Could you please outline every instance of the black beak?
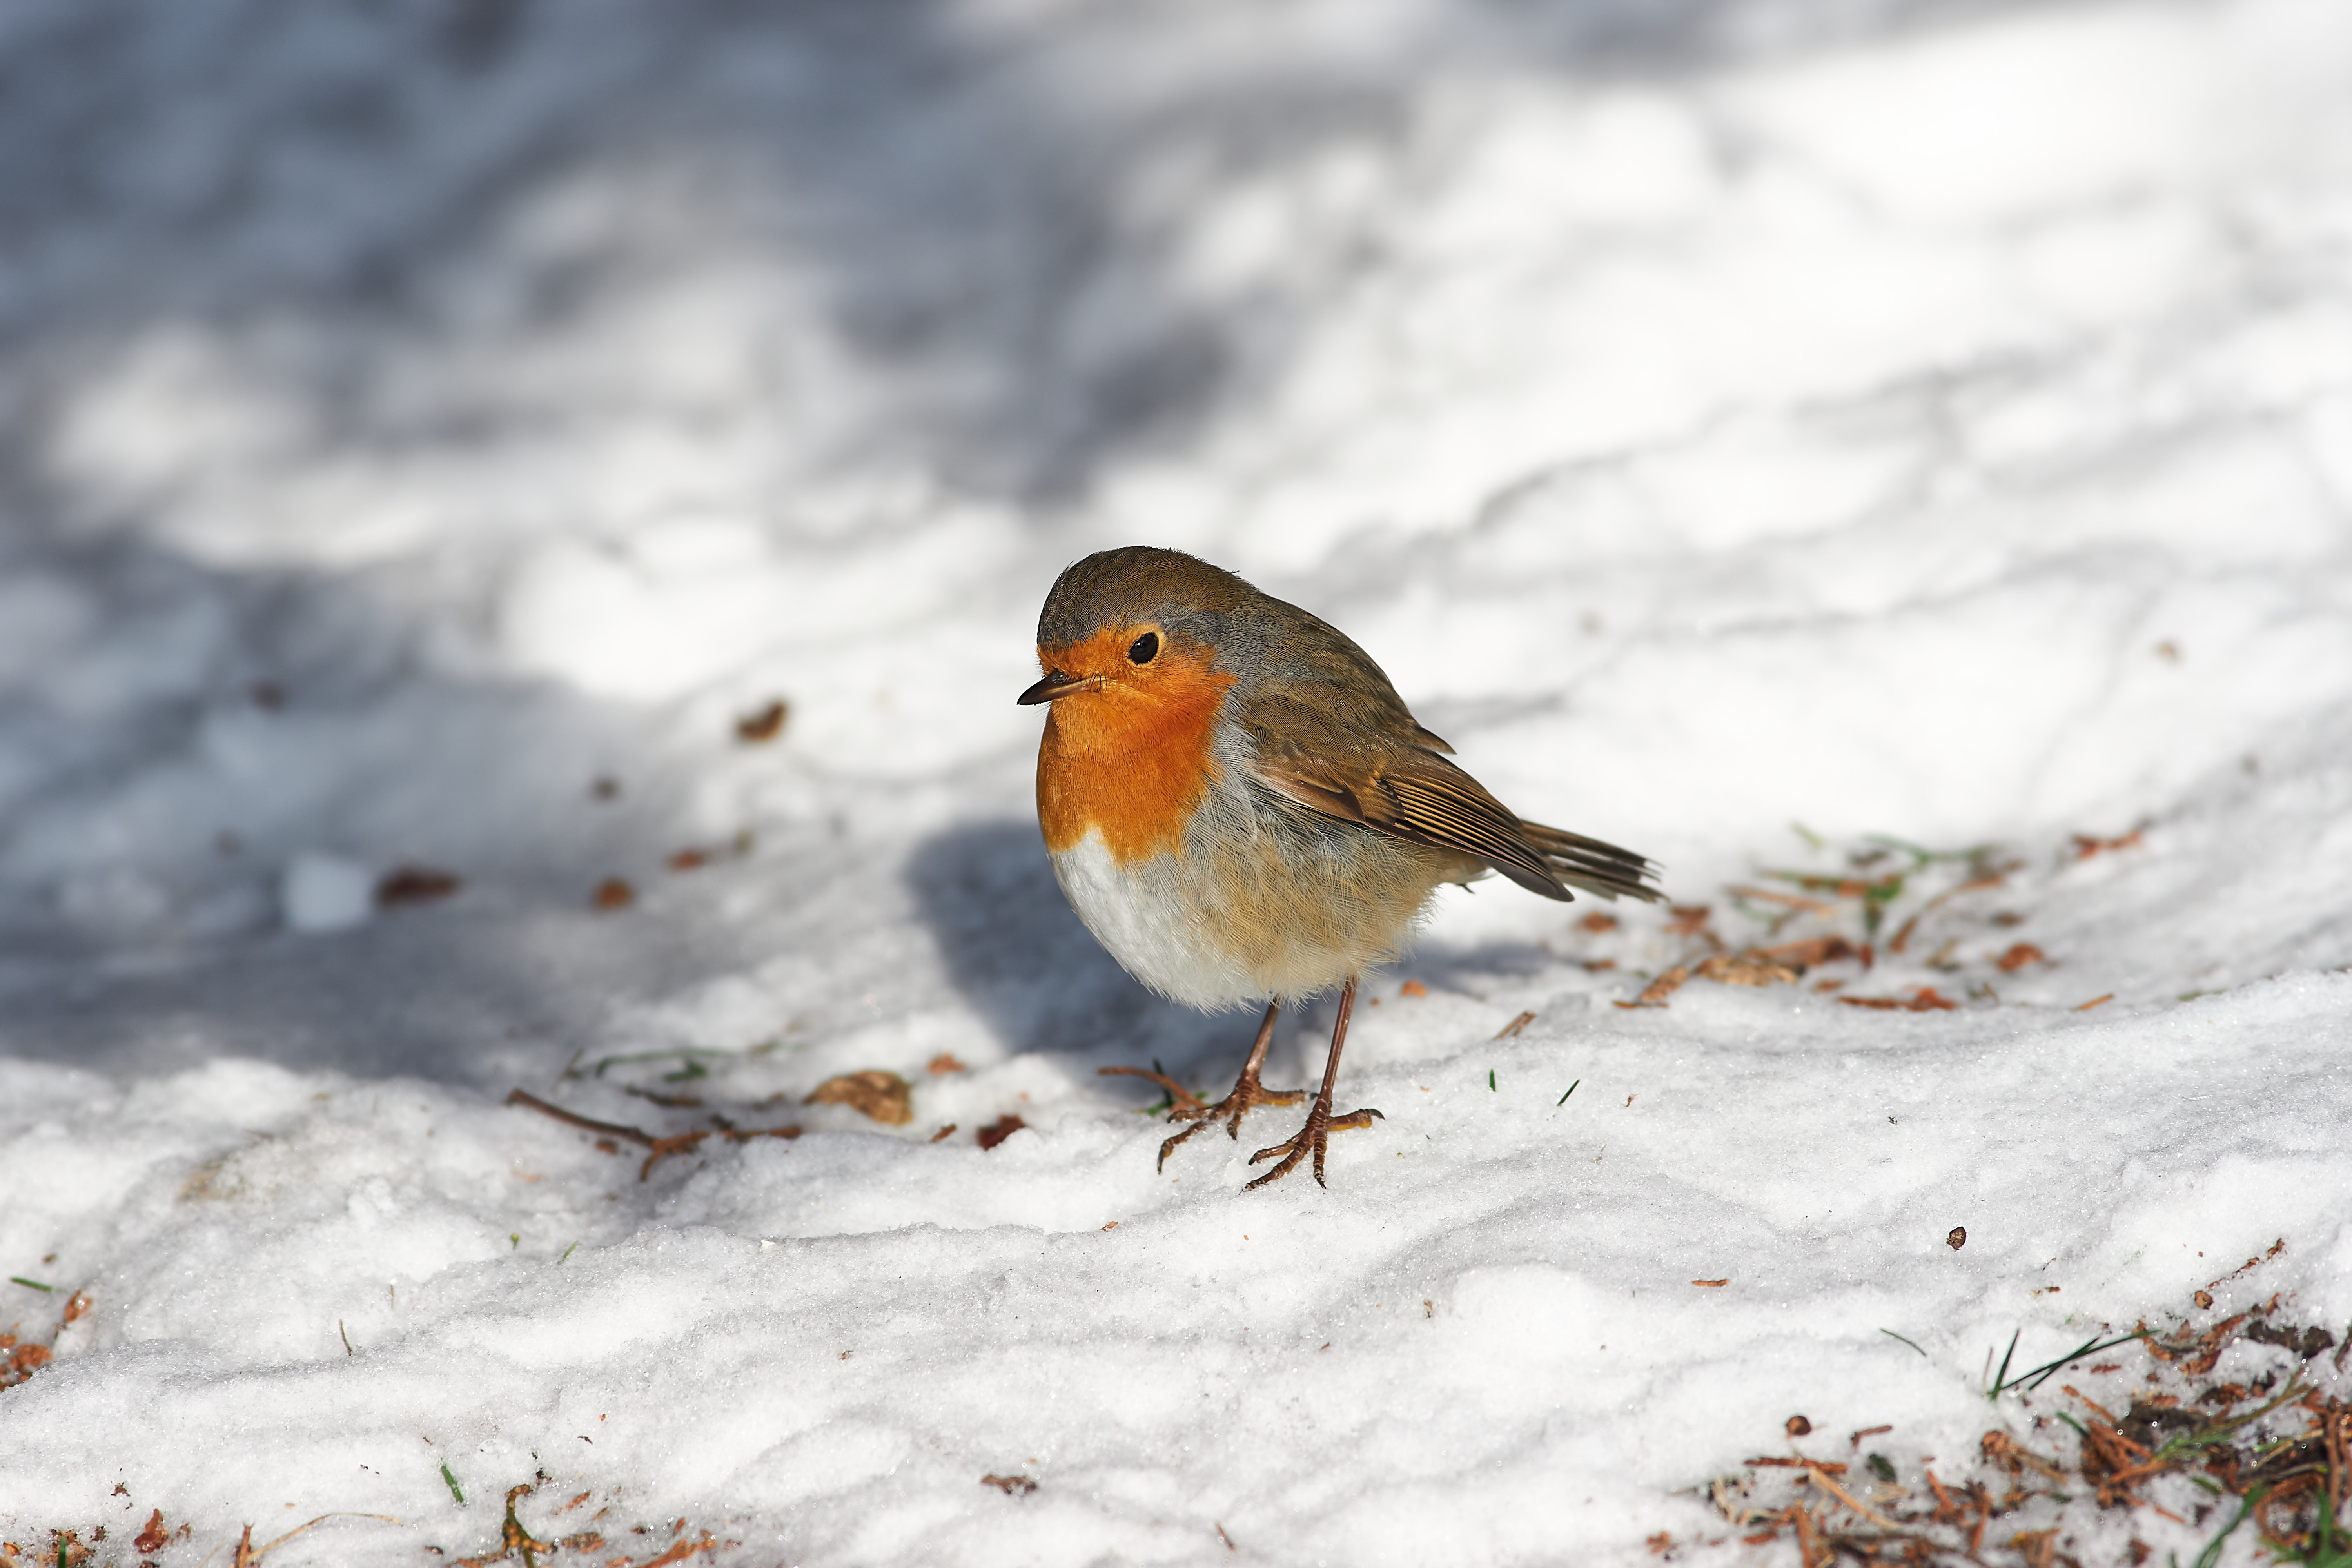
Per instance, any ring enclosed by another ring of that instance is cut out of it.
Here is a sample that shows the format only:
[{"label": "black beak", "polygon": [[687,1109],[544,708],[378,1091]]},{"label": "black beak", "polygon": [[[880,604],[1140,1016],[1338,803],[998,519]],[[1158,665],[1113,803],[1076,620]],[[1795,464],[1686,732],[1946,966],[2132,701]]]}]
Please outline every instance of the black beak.
[{"label": "black beak", "polygon": [[1082,691],[1096,689],[1101,683],[1100,677],[1074,677],[1059,671],[1049,671],[1044,678],[1020,694],[1016,700],[1019,705],[1034,705],[1050,702],[1058,698]]}]

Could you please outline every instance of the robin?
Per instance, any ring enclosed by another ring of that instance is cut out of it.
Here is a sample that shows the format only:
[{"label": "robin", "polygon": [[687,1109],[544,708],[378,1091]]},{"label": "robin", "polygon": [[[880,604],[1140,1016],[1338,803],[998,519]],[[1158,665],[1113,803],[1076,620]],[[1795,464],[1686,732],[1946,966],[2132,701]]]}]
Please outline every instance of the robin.
[{"label": "robin", "polygon": [[1230,1094],[1209,1105],[1167,1082],[1187,1129],[1164,1142],[1159,1160],[1221,1117],[1234,1139],[1243,1116],[1257,1105],[1297,1103],[1304,1092],[1266,1090],[1259,1079],[1282,1005],[1340,986],[1338,1014],[1319,1088],[1297,1135],[1251,1156],[1280,1162],[1247,1186],[1276,1181],[1310,1155],[1320,1185],[1329,1131],[1370,1125],[1377,1110],[1333,1116],[1333,1090],[1359,982],[1365,969],[1400,954],[1437,888],[1497,872],[1542,897],[1567,901],[1577,888],[1604,898],[1661,899],[1650,861],[1613,845],[1520,819],[1447,757],[1453,748],[1416,721],[1379,666],[1339,629],[1223,570],[1173,550],[1134,546],[1093,554],[1063,572],[1045,600],[1036,637],[1044,677],[1017,698],[1022,705],[1050,704],[1037,763],[1038,816],[1060,887],[1084,924],[1132,976],[1161,995],[1207,1011],[1268,998],[1251,1051]]}]

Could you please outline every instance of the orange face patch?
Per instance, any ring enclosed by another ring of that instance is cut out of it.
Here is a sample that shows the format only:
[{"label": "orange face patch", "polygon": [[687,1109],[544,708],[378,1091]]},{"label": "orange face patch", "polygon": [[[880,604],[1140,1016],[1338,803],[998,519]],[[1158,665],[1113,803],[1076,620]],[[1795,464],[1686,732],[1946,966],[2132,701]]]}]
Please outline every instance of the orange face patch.
[{"label": "orange face patch", "polygon": [[1211,749],[1218,709],[1234,677],[1213,668],[1211,651],[1196,643],[1166,638],[1153,659],[1139,667],[1126,656],[1139,635],[1158,628],[1113,626],[1068,647],[1038,649],[1043,666],[1074,677],[1100,679],[1100,687],[1056,699],[1049,710],[1039,753],[1037,789],[1040,823],[1049,849],[1058,854],[1077,845],[1090,829],[1098,831],[1118,865],[1181,848],[1182,832],[1218,771]]}]

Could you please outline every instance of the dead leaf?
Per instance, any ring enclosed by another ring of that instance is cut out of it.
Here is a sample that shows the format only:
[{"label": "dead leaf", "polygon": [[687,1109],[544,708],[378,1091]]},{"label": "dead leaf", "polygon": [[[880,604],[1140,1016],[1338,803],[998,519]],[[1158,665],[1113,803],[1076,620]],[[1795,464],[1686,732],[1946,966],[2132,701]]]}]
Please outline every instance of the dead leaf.
[{"label": "dead leaf", "polygon": [[775,1138],[787,1141],[798,1140],[803,1134],[803,1129],[797,1124],[788,1124],[766,1129],[747,1129],[721,1128],[720,1131],[725,1140],[731,1142],[744,1142],[759,1138]]},{"label": "dead leaf", "polygon": [[1729,1277],[1713,1279],[1695,1279],[1690,1283],[1696,1288],[1718,1289],[1725,1287],[1729,1283]]},{"label": "dead leaf", "polygon": [[35,1343],[14,1344],[14,1334],[0,1335],[0,1349],[7,1352],[0,1358],[0,1389],[23,1383],[53,1358],[49,1348]]},{"label": "dead leaf", "polygon": [[1802,1414],[1790,1415],[1785,1424],[1787,1435],[1792,1438],[1803,1436],[1811,1434],[1812,1426],[1809,1419]]},{"label": "dead leaf", "polygon": [[1619,921],[1615,916],[1597,911],[1584,915],[1579,922],[1580,927],[1588,933],[1600,934],[1618,929]]},{"label": "dead leaf", "polygon": [[671,1564],[682,1563],[697,1554],[715,1554],[720,1543],[707,1530],[701,1532],[698,1540],[679,1540],[657,1556],[646,1560],[636,1568],[668,1568]]},{"label": "dead leaf", "polygon": [[422,866],[402,865],[386,873],[377,883],[374,897],[378,905],[384,908],[429,902],[449,896],[462,886],[461,879],[454,874]]},{"label": "dead leaf", "polygon": [[2025,942],[2019,942],[2012,945],[1996,960],[1996,967],[2004,973],[2013,973],[2030,963],[2047,963],[2045,956],[2038,946]]},{"label": "dead leaf", "polygon": [[1964,1226],[1955,1226],[1948,1234],[1946,1240],[1948,1247],[1956,1251],[1961,1249],[1967,1242],[1967,1232]]},{"label": "dead leaf", "polygon": [[1826,935],[1752,951],[1801,973],[1811,968],[1843,960],[1860,957],[1860,951],[1848,939],[1838,935]]},{"label": "dead leaf", "polygon": [[699,868],[709,862],[709,857],[704,850],[689,847],[675,852],[667,859],[668,868],[676,872],[683,872]]},{"label": "dead leaf", "polygon": [[773,741],[782,732],[789,714],[789,705],[782,700],[773,700],[754,712],[739,718],[734,725],[738,740],[745,743],[764,743]]},{"label": "dead leaf", "polygon": [[1711,920],[1711,907],[1703,905],[1689,906],[1680,905],[1670,905],[1671,917],[1664,930],[1670,934],[1686,936],[1702,934]]},{"label": "dead leaf", "polygon": [[1905,1010],[1917,1012],[1957,1009],[1958,1004],[1943,996],[1933,988],[1923,986],[1916,989],[1908,998],[1841,996],[1835,999],[1843,1005],[1879,1010]]},{"label": "dead leaf", "polygon": [[1400,987],[1399,997],[1426,997],[1429,994],[1426,985],[1417,980],[1406,980]]},{"label": "dead leaf", "polygon": [[153,1553],[161,1551],[170,1539],[161,1510],[157,1509],[151,1511],[151,1517],[142,1530],[133,1540],[134,1549],[142,1553]]},{"label": "dead leaf", "polygon": [[64,1309],[61,1318],[61,1326],[72,1324],[87,1314],[92,1304],[91,1299],[87,1292],[78,1290],[70,1297]]},{"label": "dead leaf", "polygon": [[935,1143],[941,1142],[953,1134],[958,1129],[958,1124],[952,1122],[942,1125],[931,1137],[929,1142]]},{"label": "dead leaf", "polygon": [[2142,830],[2137,828],[2117,837],[2102,839],[2095,836],[2079,834],[2072,836],[2078,860],[2090,858],[2099,854],[2139,846],[2142,839]]},{"label": "dead leaf", "polygon": [[904,1125],[912,1120],[910,1085],[897,1074],[881,1069],[866,1069],[829,1079],[809,1093],[803,1100],[804,1104],[846,1104],[877,1121],[888,1125]]},{"label": "dead leaf", "polygon": [[1664,1007],[1668,997],[1689,979],[1690,972],[1686,966],[1676,965],[1659,974],[1633,1002],[1618,1001],[1613,1004],[1620,1008]]},{"label": "dead leaf", "polygon": [[940,1053],[929,1060],[925,1070],[932,1075],[937,1076],[966,1071],[966,1068],[956,1057],[949,1053]]},{"label": "dead leaf", "polygon": [[982,1151],[992,1150],[1027,1124],[1016,1114],[1007,1113],[976,1132],[976,1142]]},{"label": "dead leaf", "polygon": [[982,1478],[982,1484],[997,1488],[1009,1496],[1025,1496],[1038,1489],[1037,1482],[1026,1476],[1018,1474],[1003,1476],[989,1473]]},{"label": "dead leaf", "polygon": [[611,910],[625,908],[634,903],[635,897],[635,889],[627,881],[618,879],[607,879],[597,885],[592,897],[593,907],[600,910]]},{"label": "dead leaf", "polygon": [[1751,949],[1735,955],[1716,955],[1702,961],[1696,971],[1698,977],[1724,984],[1759,987],[1780,983],[1793,983],[1798,977],[1796,972]]}]

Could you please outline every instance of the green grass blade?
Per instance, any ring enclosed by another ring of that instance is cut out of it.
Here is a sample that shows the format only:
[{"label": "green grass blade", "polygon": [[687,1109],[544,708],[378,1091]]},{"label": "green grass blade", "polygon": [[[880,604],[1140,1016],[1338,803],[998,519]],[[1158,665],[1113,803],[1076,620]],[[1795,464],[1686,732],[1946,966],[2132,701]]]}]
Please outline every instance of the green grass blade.
[{"label": "green grass blade", "polygon": [[2224,1544],[2229,1536],[2252,1514],[2268,1491],[2268,1487],[2257,1487],[2243,1499],[2240,1512],[2207,1546],[2196,1560],[2193,1568],[2217,1568]]}]

